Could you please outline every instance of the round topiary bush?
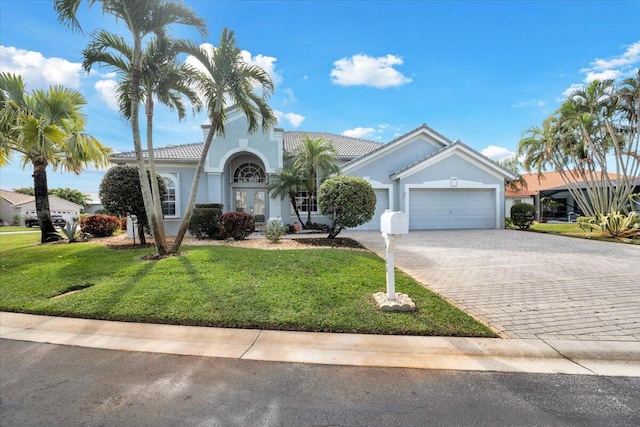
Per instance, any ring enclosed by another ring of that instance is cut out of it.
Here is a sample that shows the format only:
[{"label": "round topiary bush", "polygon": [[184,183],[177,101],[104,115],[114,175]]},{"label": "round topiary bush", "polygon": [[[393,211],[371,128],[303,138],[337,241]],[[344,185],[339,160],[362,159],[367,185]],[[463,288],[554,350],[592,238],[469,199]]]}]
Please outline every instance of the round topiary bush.
[{"label": "round topiary bush", "polygon": [[370,221],[373,216],[375,211],[376,199],[375,192],[369,183],[361,178],[342,176],[337,176],[328,179],[323,182],[318,191],[318,200],[321,213],[331,219],[332,223],[329,229],[329,233],[328,238],[335,238],[344,227],[355,227]]},{"label": "round topiary bush", "polygon": [[535,218],[536,209],[534,205],[526,203],[517,203],[512,206],[510,212],[511,218],[513,221],[514,225],[522,229],[528,229]]}]

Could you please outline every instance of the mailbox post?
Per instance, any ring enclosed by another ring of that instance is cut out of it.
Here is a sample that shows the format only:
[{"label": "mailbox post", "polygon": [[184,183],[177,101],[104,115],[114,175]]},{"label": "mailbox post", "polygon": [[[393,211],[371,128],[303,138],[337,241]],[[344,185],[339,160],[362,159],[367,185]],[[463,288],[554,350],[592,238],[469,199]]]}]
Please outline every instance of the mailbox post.
[{"label": "mailbox post", "polygon": [[403,212],[386,210],[381,217],[381,232],[385,242],[387,294],[380,292],[374,295],[380,309],[384,311],[410,311],[415,309],[415,305],[406,294],[400,294],[395,292],[394,254],[396,243],[404,234],[408,234],[408,221],[406,216]]}]

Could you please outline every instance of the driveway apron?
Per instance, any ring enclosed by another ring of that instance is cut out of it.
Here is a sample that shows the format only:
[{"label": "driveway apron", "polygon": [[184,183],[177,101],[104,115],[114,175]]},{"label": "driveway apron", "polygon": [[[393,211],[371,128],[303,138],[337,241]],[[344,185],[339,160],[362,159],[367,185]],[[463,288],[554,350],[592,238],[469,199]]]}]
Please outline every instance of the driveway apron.
[{"label": "driveway apron", "polygon": [[[589,240],[512,230],[448,230],[444,231],[412,231],[397,243],[395,255],[396,266],[429,288],[488,325],[504,337],[521,338],[640,341],[640,246]],[[384,258],[384,241],[379,232],[351,232],[344,233],[344,237],[351,237]]]}]

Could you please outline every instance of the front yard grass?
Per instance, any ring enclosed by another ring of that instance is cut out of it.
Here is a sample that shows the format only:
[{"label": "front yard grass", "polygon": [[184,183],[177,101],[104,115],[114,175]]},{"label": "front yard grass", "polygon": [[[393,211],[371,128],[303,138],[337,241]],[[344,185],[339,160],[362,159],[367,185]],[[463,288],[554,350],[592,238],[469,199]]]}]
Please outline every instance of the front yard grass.
[{"label": "front yard grass", "polygon": [[[383,313],[378,311],[371,294],[386,290],[385,262],[370,252],[339,249],[265,250],[220,246],[186,246],[181,255],[156,261],[140,261],[143,255],[151,253],[153,249],[114,250],[95,243],[57,244],[38,245],[38,234],[17,235],[0,235],[0,310],[38,314],[139,322],[243,328],[388,334],[496,337],[492,331],[401,272],[396,272],[396,290],[410,295],[419,310],[413,313]],[[58,298],[53,298],[77,289],[82,289]]]},{"label": "front yard grass", "polygon": [[634,244],[640,245],[640,239],[622,241],[618,239],[602,236],[599,231],[588,232],[580,228],[579,224],[575,223],[554,224],[544,223],[535,223],[530,226],[531,230],[544,233],[561,235],[570,237],[585,238],[610,242]]},{"label": "front yard grass", "polygon": [[38,228],[31,228],[23,226],[2,226],[4,227],[0,227],[0,233],[16,232],[21,231],[25,231],[38,232],[41,230]]}]

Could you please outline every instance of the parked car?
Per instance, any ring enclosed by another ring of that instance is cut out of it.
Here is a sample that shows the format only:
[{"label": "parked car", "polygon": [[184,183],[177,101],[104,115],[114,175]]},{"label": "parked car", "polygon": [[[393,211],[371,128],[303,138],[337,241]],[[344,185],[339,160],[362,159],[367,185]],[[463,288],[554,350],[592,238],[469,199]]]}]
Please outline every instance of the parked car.
[{"label": "parked car", "polygon": [[[51,215],[51,219],[53,223],[54,226],[64,227],[66,224],[66,219],[61,215]],[[30,227],[39,226],[39,221],[37,217],[33,217],[25,219],[25,225],[26,227]]]}]

